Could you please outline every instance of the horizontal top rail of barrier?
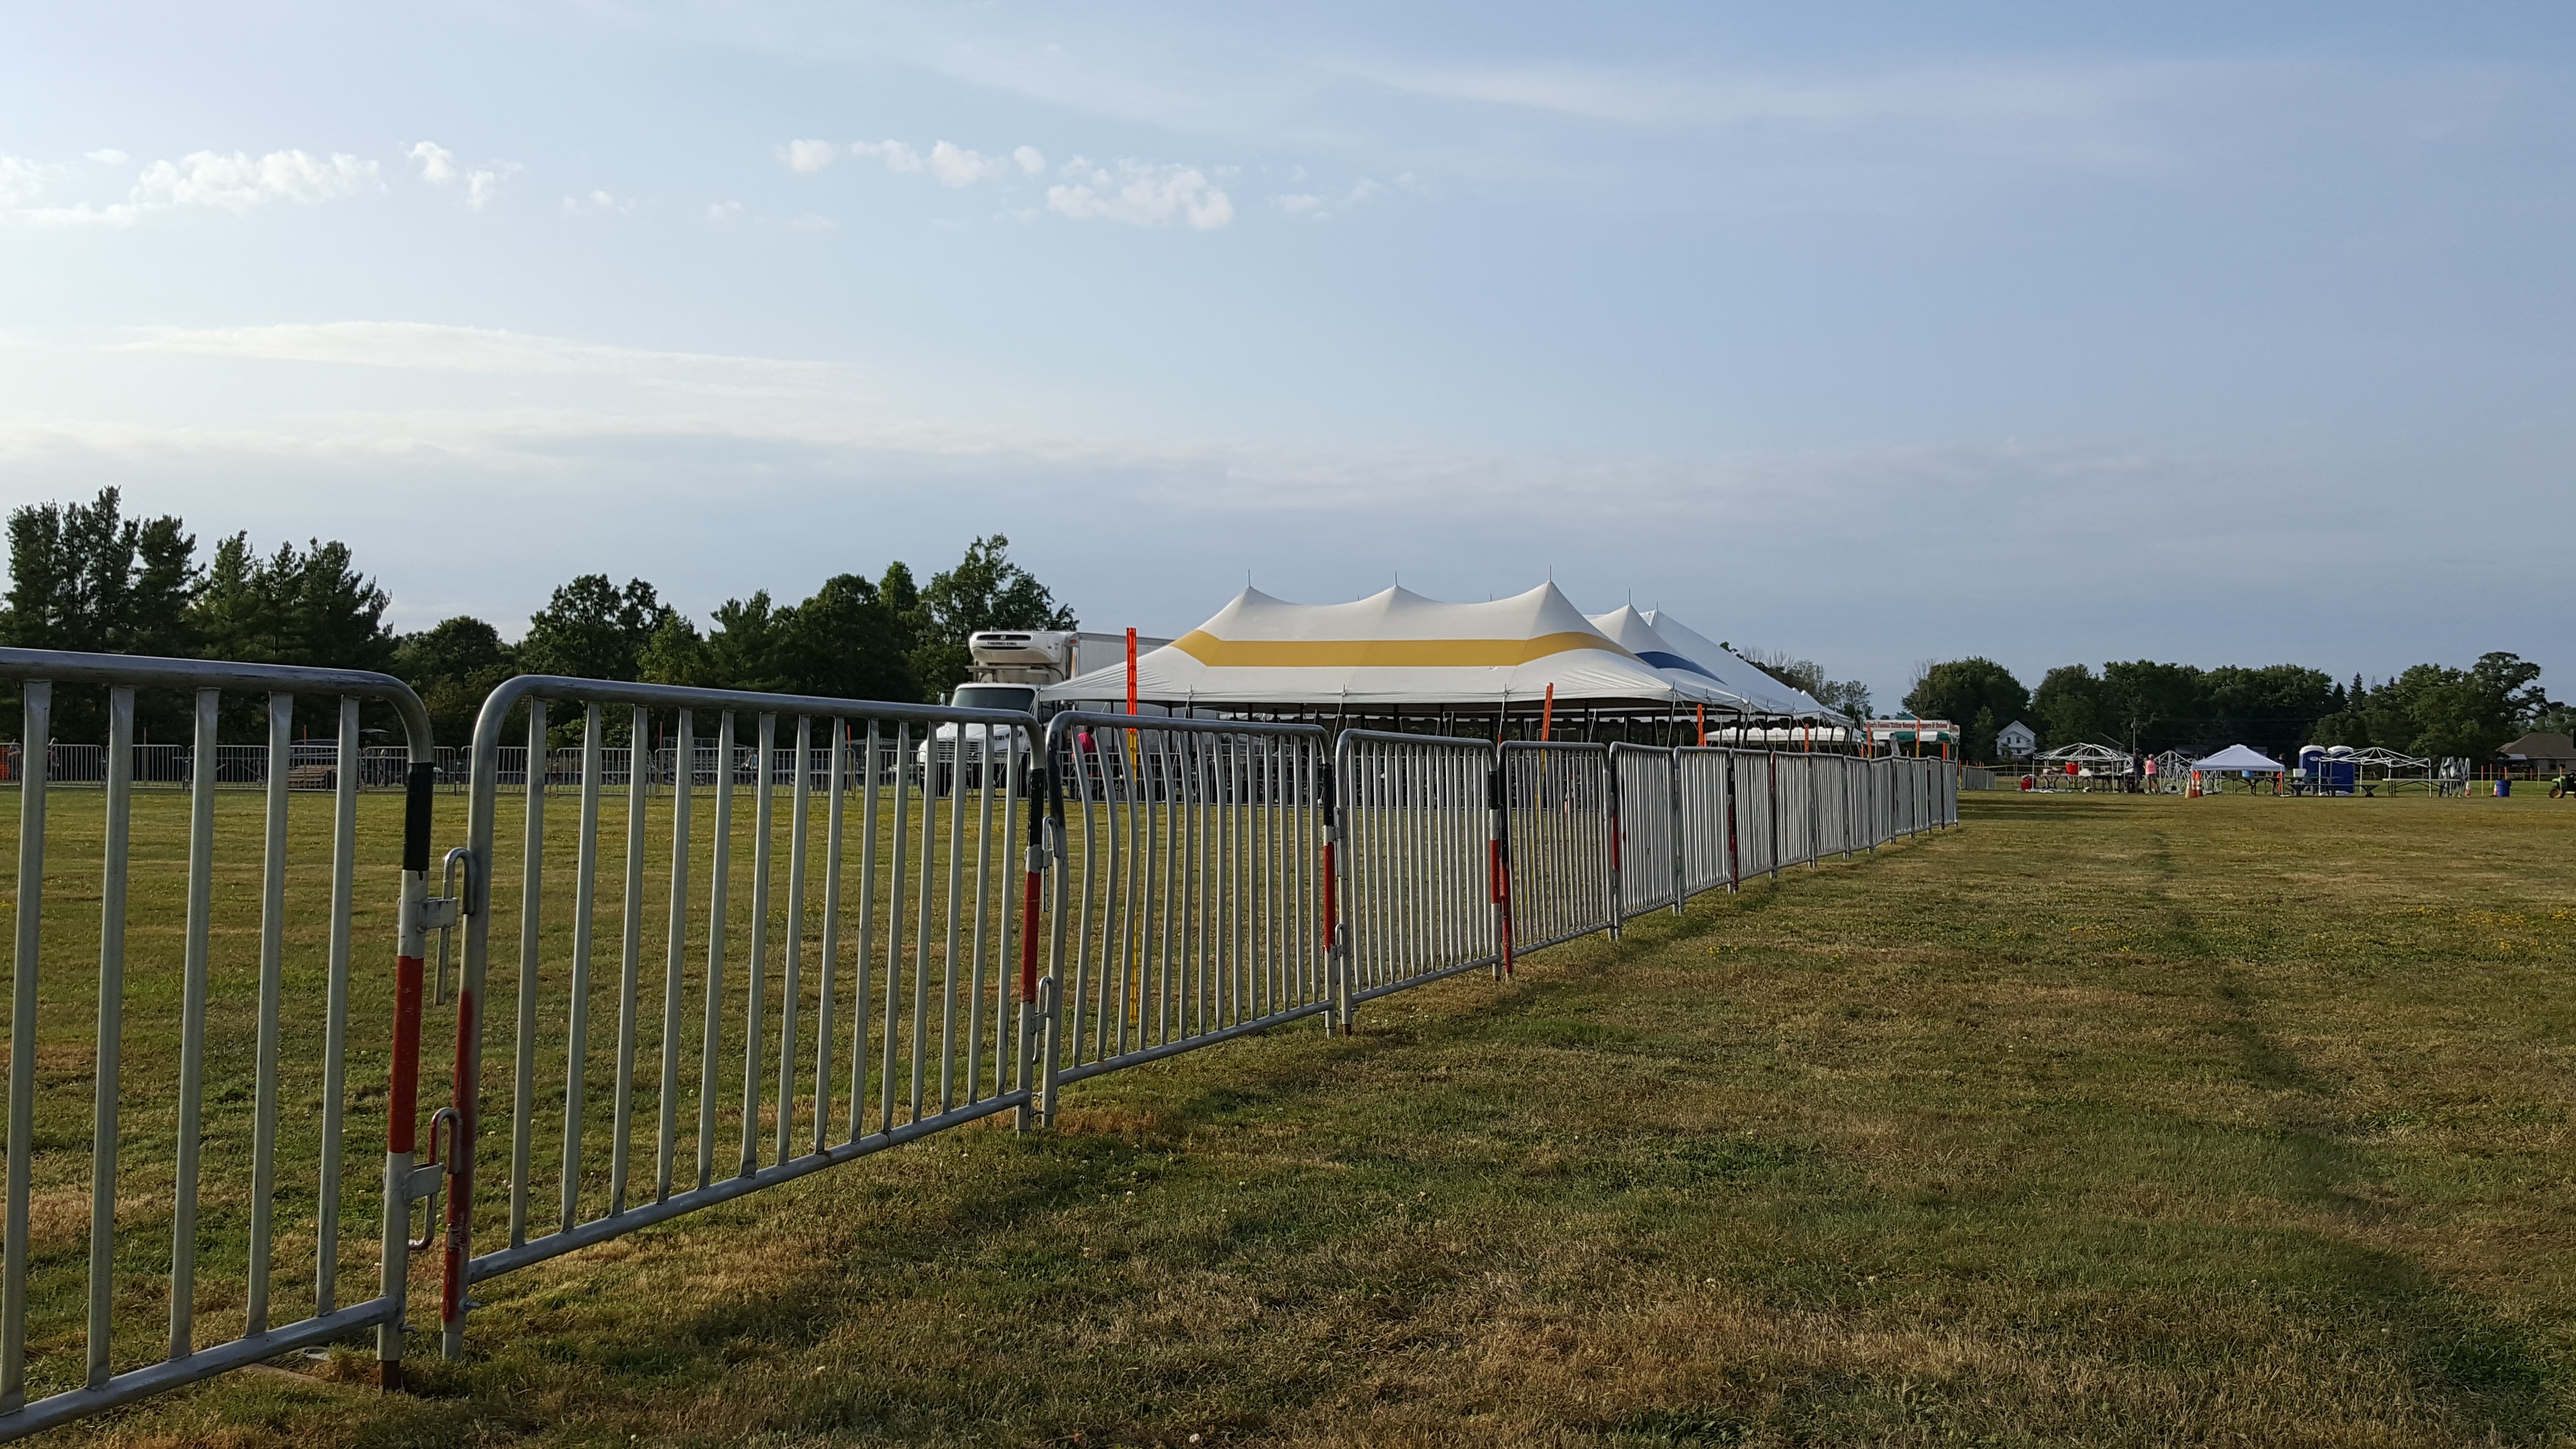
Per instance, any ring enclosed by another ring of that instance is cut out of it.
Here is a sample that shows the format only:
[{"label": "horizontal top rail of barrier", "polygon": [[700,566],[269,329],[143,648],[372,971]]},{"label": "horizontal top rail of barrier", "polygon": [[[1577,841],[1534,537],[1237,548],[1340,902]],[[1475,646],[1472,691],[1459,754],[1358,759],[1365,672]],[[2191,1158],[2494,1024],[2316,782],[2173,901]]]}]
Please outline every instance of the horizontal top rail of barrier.
[{"label": "horizontal top rail of barrier", "polygon": [[1327,733],[1318,726],[1066,711],[1049,720],[1045,754],[1054,864],[1047,996],[1046,1103],[1062,1084],[1331,1011],[1329,891],[1323,882],[1325,812],[1331,788]]},{"label": "horizontal top rail of barrier", "polygon": [[[21,688],[24,740],[52,742],[55,690],[67,684],[106,688],[108,741],[98,749],[103,829],[74,832],[65,847],[100,872],[96,995],[46,969],[49,748],[21,751],[5,1196],[5,1268],[0,1268],[0,1439],[17,1437],[228,1370],[399,1319],[400,1282],[357,1304],[340,1303],[343,1211],[364,1207],[366,1174],[344,1175],[351,1016],[365,1018],[364,1039],[393,1043],[388,1140],[408,1138],[401,993],[353,973],[361,702],[390,704],[404,725],[412,791],[402,826],[398,955],[418,937],[428,822],[429,718],[413,690],[390,675],[350,670],[0,648],[0,676]],[[267,696],[262,873],[256,894],[215,889],[218,814],[218,717],[225,692]],[[295,699],[338,698],[330,885],[320,907],[289,916],[288,830]],[[183,827],[157,806],[138,827],[134,816],[136,693],[149,688],[195,695],[183,872],[166,865]],[[30,1183],[40,1167],[49,1184],[71,1186],[78,1103],[37,1081],[38,1053],[88,1054],[88,1250],[82,1257],[30,1240]],[[139,1252],[134,1230],[163,1215],[119,1196],[125,1156],[149,1149],[158,1129],[128,1136],[126,1120],[157,1121],[175,1099],[172,1193],[165,1218],[169,1257]],[[128,892],[184,878],[186,905],[174,962],[157,932],[133,934]],[[46,1384],[30,1385],[30,1318],[41,1312],[45,1336],[59,1342],[78,1323],[85,1275],[86,1353],[46,1355]],[[247,1260],[242,1296],[228,1302],[200,1279],[199,1253],[208,1240]],[[313,1244],[311,1292],[276,1281],[275,1250],[280,1242]],[[139,1322],[137,1276],[158,1275],[166,1287],[166,1326]],[[286,992],[288,967],[324,981],[321,1010]],[[248,1019],[208,1007],[239,992],[256,1002]],[[179,977],[178,1007],[166,1014],[154,985]],[[40,1024],[40,1010],[58,1024],[81,1020],[90,1041]],[[311,1098],[320,1110],[288,1114],[284,1103]],[[149,1356],[118,1345],[157,1338]],[[318,943],[306,924],[316,915],[328,924]],[[229,943],[256,937],[255,960]],[[151,845],[139,866],[133,845],[139,832]],[[386,1219],[400,1221],[398,1205],[377,1202]],[[286,1185],[309,1169],[314,1188]],[[127,1059],[128,1040],[153,1048]],[[130,1238],[120,1263],[120,1216]],[[209,1062],[223,1074],[208,1093]]]}]

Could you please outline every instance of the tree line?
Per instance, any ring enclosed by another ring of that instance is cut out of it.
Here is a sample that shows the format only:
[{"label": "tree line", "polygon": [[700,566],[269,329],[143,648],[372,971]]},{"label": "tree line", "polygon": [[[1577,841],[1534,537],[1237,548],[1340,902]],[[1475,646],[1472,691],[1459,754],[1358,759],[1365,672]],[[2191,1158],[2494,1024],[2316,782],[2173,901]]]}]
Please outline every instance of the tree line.
[{"label": "tree line", "polygon": [[2294,665],[2201,667],[2144,660],[2057,666],[2031,691],[2001,665],[1979,656],[1928,665],[1903,702],[1909,714],[1958,723],[1968,759],[1994,761],[1997,731],[2019,719],[2038,732],[2042,749],[2091,741],[2151,755],[2177,750],[2200,755],[2241,742],[2287,763],[2302,744],[2378,746],[2425,758],[2460,757],[2484,765],[2502,746],[2530,729],[2566,730],[2572,719],[2568,706],[2549,700],[2540,683],[2541,668],[2511,652],[2488,652],[2466,669],[2421,663],[2373,686],[2357,676],[2347,685],[2316,669]]},{"label": "tree line", "polygon": [[[967,637],[981,629],[1074,628],[1074,617],[1038,579],[1009,559],[1005,535],[976,538],[958,563],[922,582],[899,560],[875,578],[841,573],[793,604],[761,591],[716,607],[703,629],[644,580],[585,574],[557,587],[514,644],[490,621],[459,615],[416,633],[396,633],[383,622],[391,597],[337,540],[254,550],[245,532],[219,538],[206,562],[180,517],[127,518],[118,489],[104,488],[92,503],[22,505],[8,515],[9,585],[0,605],[0,641],[10,646],[379,670],[403,679],[423,697],[439,742],[465,744],[482,700],[501,680],[522,672],[889,700],[936,700],[968,675]],[[62,690],[53,703],[56,739],[105,739],[105,700],[98,691]],[[163,690],[138,697],[138,728],[146,739],[184,741],[191,726],[188,703]],[[226,737],[259,738],[262,703],[250,698],[227,701]],[[298,701],[298,729],[325,734],[337,730],[335,700]]]}]

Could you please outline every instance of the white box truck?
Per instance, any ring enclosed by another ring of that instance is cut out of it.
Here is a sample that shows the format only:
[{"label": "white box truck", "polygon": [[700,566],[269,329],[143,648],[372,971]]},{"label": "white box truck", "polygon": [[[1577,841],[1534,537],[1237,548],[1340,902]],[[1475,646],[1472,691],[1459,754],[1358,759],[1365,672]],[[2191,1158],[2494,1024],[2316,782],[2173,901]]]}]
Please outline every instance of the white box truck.
[{"label": "white box truck", "polygon": [[[970,636],[970,680],[956,688],[948,702],[959,707],[1036,712],[1039,689],[1093,671],[1124,664],[1127,635],[1092,631],[981,631]],[[961,735],[969,786],[979,781],[990,735],[1008,736],[1012,731],[976,724],[940,724],[918,752],[919,763],[927,770],[933,765],[946,766],[959,759]],[[1139,636],[1136,643],[1139,654],[1167,645],[1172,640]],[[1009,745],[1006,738],[990,739],[991,754],[1002,754]]]}]

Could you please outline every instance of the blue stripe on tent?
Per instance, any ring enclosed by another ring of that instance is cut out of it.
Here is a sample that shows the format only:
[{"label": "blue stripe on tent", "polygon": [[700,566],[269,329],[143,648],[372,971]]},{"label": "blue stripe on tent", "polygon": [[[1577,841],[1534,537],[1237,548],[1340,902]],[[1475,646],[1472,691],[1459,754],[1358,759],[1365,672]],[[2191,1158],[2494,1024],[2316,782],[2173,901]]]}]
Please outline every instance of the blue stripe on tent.
[{"label": "blue stripe on tent", "polygon": [[1660,669],[1673,669],[1698,674],[1719,683],[1724,684],[1715,674],[1688,658],[1668,652],[1650,650],[1641,652],[1636,656],[1647,663]]}]

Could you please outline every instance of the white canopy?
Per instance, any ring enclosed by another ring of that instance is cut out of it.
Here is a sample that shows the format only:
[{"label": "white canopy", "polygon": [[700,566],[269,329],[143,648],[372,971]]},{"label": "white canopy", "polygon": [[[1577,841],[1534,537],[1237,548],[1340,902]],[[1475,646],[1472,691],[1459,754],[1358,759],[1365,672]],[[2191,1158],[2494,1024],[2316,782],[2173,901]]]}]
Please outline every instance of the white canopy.
[{"label": "white canopy", "polygon": [[2228,772],[2285,773],[2284,766],[2248,746],[2238,744],[2197,761],[2192,768],[2205,772]]},{"label": "white canopy", "polygon": [[1811,696],[1778,680],[1721,644],[1704,637],[1661,610],[1647,611],[1641,617],[1661,639],[1718,681],[1718,687],[1750,701],[1756,712],[1799,717],[1842,718]]},{"label": "white canopy", "polygon": [[[1535,706],[1552,684],[1557,701],[1673,702],[1684,695],[1664,675],[1594,627],[1552,583],[1517,596],[1485,603],[1445,604],[1396,587],[1351,604],[1292,604],[1247,588],[1204,624],[1138,660],[1138,700],[1163,705],[1492,705],[1505,701]],[[1045,688],[1041,696],[1050,701],[1124,700],[1124,662]]]},{"label": "white canopy", "polygon": [[1590,624],[1655,671],[1686,700],[1719,705],[1731,710],[1753,710],[1750,699],[1726,687],[1715,673],[1674,649],[1632,605],[1611,612],[1588,617]]}]

